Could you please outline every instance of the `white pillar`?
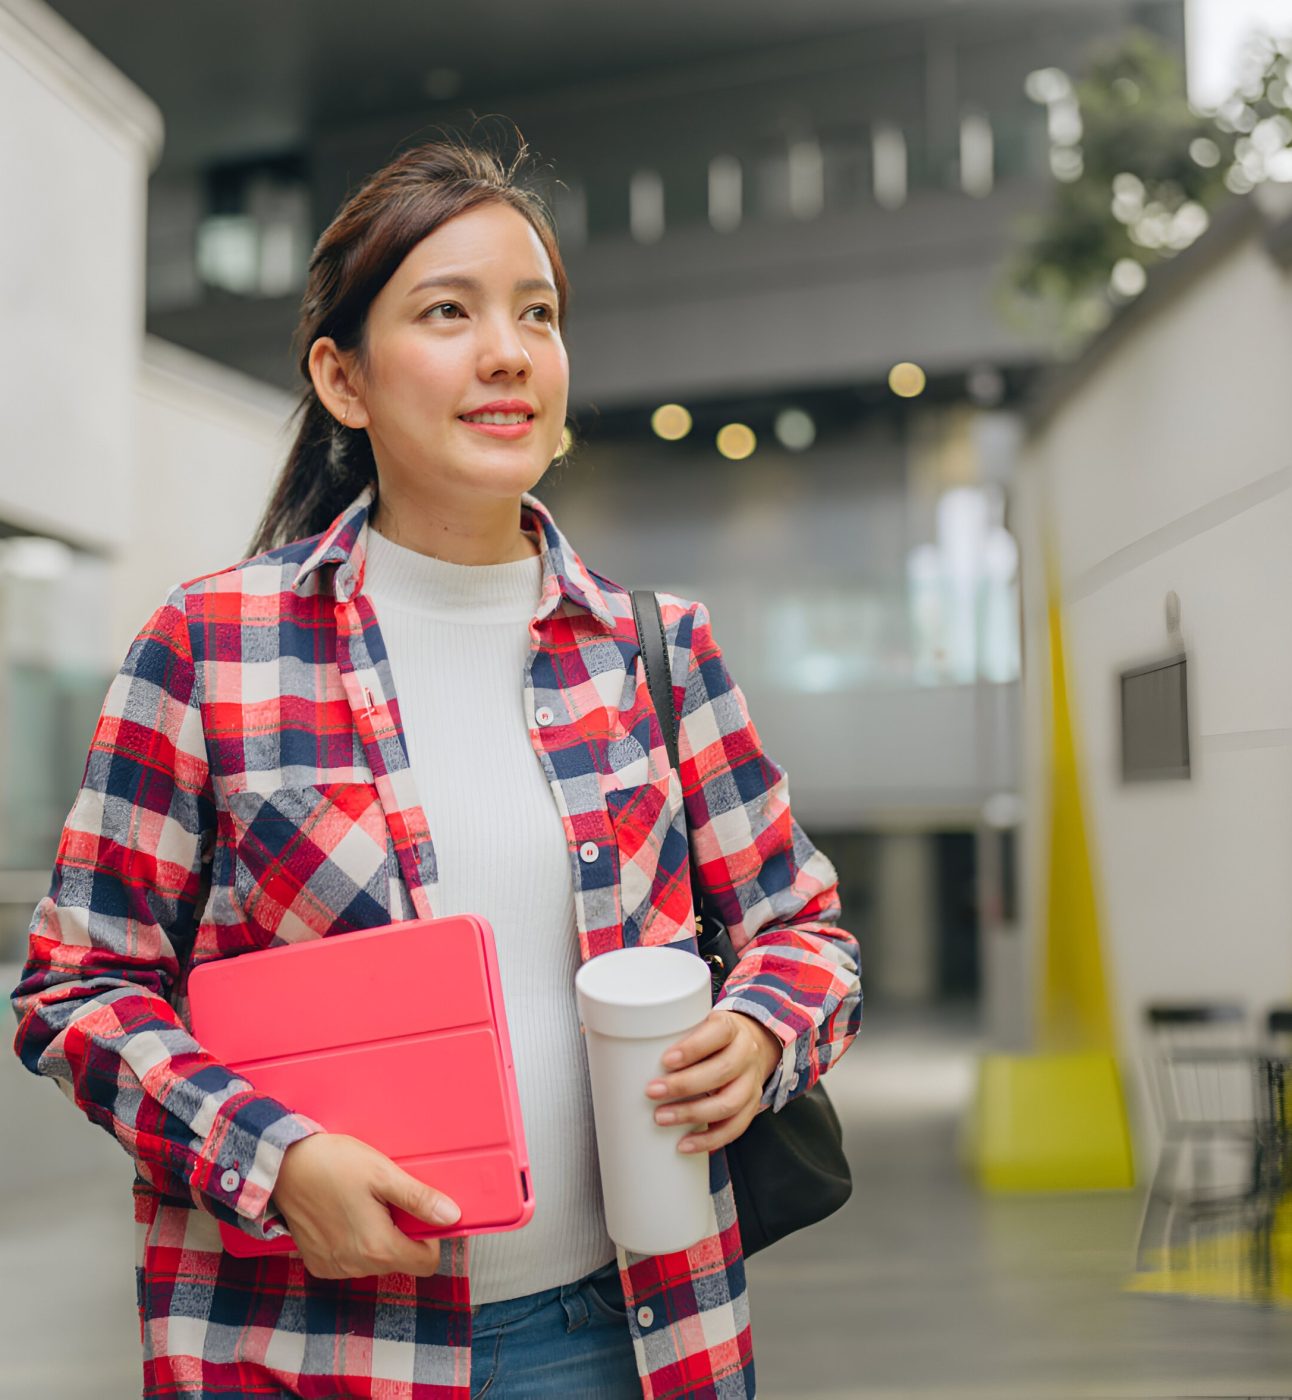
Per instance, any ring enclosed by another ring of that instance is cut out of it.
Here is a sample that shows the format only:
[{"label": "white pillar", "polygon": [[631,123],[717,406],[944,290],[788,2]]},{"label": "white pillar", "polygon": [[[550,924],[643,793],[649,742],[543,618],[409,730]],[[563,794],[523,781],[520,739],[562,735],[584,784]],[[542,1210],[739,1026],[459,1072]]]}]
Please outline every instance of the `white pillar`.
[{"label": "white pillar", "polygon": [[880,837],[875,880],[875,929],[878,946],[876,992],[887,1000],[932,1001],[937,991],[936,870],[932,837],[923,832],[892,832]]}]

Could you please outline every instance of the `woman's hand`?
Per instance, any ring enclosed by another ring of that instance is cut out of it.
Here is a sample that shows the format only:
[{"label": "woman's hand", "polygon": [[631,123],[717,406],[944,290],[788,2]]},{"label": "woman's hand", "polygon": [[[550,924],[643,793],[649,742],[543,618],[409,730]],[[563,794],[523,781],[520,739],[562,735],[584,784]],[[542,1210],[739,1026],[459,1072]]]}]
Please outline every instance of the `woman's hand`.
[{"label": "woman's hand", "polygon": [[647,1096],[657,1099],[710,1095],[661,1107],[655,1113],[657,1123],[696,1122],[708,1124],[707,1131],[681,1138],[679,1151],[711,1151],[736,1139],[758,1113],[764,1084],[779,1062],[783,1047],[775,1035],[754,1018],[743,1013],[714,1008],[702,1024],[666,1052],[662,1062],[670,1074],[647,1085]]},{"label": "woman's hand", "polygon": [[287,1147],[272,1195],[309,1273],[319,1278],[362,1277],[397,1272],[424,1278],[438,1272],[441,1246],[438,1239],[413,1240],[395,1225],[387,1206],[394,1205],[433,1225],[447,1226],[460,1219],[460,1209],[450,1198],[417,1180],[376,1149],[355,1138],[340,1134],[315,1133]]}]

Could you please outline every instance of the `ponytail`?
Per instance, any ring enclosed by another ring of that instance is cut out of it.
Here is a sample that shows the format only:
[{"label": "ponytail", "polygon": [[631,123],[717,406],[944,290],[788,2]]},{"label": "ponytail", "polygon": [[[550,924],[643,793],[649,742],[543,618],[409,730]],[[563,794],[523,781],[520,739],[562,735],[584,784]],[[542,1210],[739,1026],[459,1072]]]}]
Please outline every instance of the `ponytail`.
[{"label": "ponytail", "polygon": [[367,484],[378,482],[376,467],[366,430],[344,427],[323,405],[311,383],[290,417],[302,419],[293,445],[246,553],[249,558],[284,543],[321,533]]}]

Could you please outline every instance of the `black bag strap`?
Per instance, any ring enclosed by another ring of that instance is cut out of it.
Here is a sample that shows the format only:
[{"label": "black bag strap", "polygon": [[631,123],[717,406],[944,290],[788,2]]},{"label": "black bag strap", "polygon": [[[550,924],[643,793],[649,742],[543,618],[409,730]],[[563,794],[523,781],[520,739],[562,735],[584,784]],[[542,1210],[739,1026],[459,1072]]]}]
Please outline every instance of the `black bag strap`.
[{"label": "black bag strap", "polygon": [[[631,594],[636,629],[649,692],[661,726],[671,766],[679,770],[678,717],[673,695],[671,666],[668,657],[667,637],[657,594],[650,589],[634,589]],[[712,911],[701,890],[692,863],[691,882],[699,953],[710,966],[715,1000],[736,960],[735,952],[725,925]]]},{"label": "black bag strap", "polygon": [[[673,695],[671,669],[667,655],[667,637],[657,595],[653,590],[637,589],[632,592],[634,615],[643,663],[652,700],[660,721],[671,765],[675,769],[679,767],[677,716]],[[653,615],[654,627],[643,625],[643,618]]]}]

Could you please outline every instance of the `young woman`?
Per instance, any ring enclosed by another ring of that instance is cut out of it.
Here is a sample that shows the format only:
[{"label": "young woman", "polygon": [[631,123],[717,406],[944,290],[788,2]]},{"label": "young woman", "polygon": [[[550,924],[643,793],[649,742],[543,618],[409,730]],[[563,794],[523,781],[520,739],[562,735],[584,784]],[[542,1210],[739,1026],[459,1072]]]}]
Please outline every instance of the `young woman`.
[{"label": "young woman", "polygon": [[[141,629],[108,693],[16,991],[17,1051],[31,1071],[51,1076],[134,1157],[138,1295],[147,1397],[361,1396],[393,1400],[564,1397],[754,1396],[754,1368],[740,1236],[723,1149],[754,1117],[806,1092],[858,1033],[858,944],[838,927],[837,874],[791,817],[785,774],[765,753],[700,603],[661,594],[680,721],[680,774],[671,769],[641,664],[628,591],[587,567],[532,491],[558,452],[567,409],[566,277],[548,216],[510,167],[469,145],[442,141],[411,150],[367,180],[323,234],[313,253],[298,335],[305,390],[300,431],[245,561],[176,586]],[[518,1232],[414,1242],[392,1224],[390,1205],[448,1224],[458,1207],[361,1141],[333,1133],[241,1081],[189,1035],[186,984],[194,965],[273,944],[456,911],[484,914],[495,929],[533,1175],[536,1215]],[[657,1110],[659,1120],[701,1124],[678,1147],[709,1153],[713,1233],[680,1253],[645,1257],[618,1248],[605,1233],[591,1104],[572,983],[580,961],[623,945],[695,944],[688,857],[728,925],[740,958],[708,1020],[677,1044],[644,1094],[659,1100],[709,1096]],[[239,1260],[220,1248],[219,1220],[264,1239],[290,1230],[299,1252]]]}]

